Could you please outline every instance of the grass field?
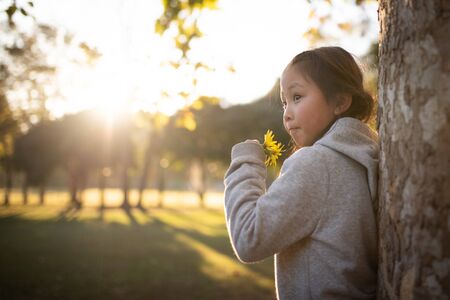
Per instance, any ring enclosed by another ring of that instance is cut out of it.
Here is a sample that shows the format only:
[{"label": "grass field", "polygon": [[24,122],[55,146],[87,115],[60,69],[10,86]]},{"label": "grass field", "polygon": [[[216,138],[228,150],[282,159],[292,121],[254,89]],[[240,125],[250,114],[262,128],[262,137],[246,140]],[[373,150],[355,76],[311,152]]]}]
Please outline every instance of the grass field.
[{"label": "grass field", "polygon": [[[59,197],[48,200],[46,206],[38,206],[31,196],[30,205],[23,206],[14,194],[10,207],[0,207],[0,299],[275,299],[273,275],[273,258],[258,264],[248,265],[241,264],[233,254],[226,230],[222,208],[211,205],[206,209],[200,209],[195,205],[182,201],[183,193],[178,193],[177,197],[166,197],[167,208],[159,209],[148,205],[145,209],[124,210],[117,208],[99,210],[92,199],[86,202],[91,203],[79,211],[65,210],[65,202]],[[192,196],[185,194],[188,200]],[[207,203],[213,203],[210,197]]]}]

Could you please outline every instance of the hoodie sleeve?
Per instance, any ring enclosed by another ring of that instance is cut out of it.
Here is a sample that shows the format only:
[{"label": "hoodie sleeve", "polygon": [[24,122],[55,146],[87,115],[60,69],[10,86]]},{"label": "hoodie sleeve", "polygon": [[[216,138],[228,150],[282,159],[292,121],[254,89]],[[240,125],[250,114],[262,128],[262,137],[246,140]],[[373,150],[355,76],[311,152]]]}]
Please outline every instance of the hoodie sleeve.
[{"label": "hoodie sleeve", "polygon": [[283,249],[308,236],[313,232],[319,220],[328,191],[328,176],[324,165],[316,151],[308,147],[299,150],[286,160],[282,166],[280,176],[274,181],[266,193],[266,168],[264,162],[264,153],[261,145],[254,142],[244,142],[234,146],[232,150],[232,160],[229,168],[225,175],[225,211],[227,226],[233,248],[239,259],[243,262],[255,262],[278,253]]}]

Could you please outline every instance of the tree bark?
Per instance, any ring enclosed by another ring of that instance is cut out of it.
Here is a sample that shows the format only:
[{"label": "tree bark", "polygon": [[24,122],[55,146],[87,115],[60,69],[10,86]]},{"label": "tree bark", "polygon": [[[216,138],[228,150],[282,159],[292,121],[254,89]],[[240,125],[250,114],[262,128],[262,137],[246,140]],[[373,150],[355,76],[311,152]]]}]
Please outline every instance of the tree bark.
[{"label": "tree bark", "polygon": [[449,34],[450,2],[434,0],[406,1],[380,0],[379,12],[380,30],[379,110],[378,123],[381,147],[380,158],[379,199],[378,215],[379,221],[379,256],[378,299],[450,299],[450,147],[450,41]]}]

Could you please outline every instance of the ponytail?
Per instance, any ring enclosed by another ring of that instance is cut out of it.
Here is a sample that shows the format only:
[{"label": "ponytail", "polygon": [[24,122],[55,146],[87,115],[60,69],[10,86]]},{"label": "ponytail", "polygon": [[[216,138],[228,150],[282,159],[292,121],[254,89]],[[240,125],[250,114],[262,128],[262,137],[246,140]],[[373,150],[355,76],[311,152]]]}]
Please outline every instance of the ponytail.
[{"label": "ponytail", "polygon": [[352,96],[352,103],[348,110],[343,115],[356,118],[364,122],[366,122],[370,120],[374,106],[374,100],[372,96],[368,92],[361,88],[355,92]]}]

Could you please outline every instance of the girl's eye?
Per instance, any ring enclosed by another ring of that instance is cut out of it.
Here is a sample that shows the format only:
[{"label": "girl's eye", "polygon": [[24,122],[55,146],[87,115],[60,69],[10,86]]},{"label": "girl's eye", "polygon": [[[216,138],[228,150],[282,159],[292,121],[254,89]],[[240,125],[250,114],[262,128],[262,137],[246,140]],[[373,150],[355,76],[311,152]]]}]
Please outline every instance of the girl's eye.
[{"label": "girl's eye", "polygon": [[301,100],[302,96],[298,95],[294,95],[293,100],[295,102],[297,102]]},{"label": "girl's eye", "polygon": [[285,109],[287,105],[286,101],[281,101],[283,109]]}]

